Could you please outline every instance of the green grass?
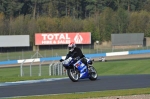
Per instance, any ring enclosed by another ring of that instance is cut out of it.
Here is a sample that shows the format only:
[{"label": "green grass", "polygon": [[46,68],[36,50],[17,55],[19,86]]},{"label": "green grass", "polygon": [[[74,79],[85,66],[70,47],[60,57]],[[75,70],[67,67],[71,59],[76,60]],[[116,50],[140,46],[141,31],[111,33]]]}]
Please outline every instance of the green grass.
[{"label": "green grass", "polygon": [[20,75],[20,66],[18,67],[2,68],[0,68],[0,82],[10,82],[17,81],[30,80],[35,79],[33,80],[48,78],[52,78],[65,77],[63,76],[48,76],[49,74],[48,70],[49,70],[48,66],[50,65],[42,65],[41,71],[42,75],[40,77],[39,74],[39,66],[36,66],[32,65],[32,75],[30,78],[30,66],[23,66],[23,71],[24,71],[23,75],[24,74],[22,78]]},{"label": "green grass", "polygon": [[94,64],[97,70],[99,75],[121,75],[136,74],[150,74],[150,69],[149,67],[150,59],[147,59],[143,60],[130,60],[118,61],[104,62],[98,63],[100,62],[95,62]]},{"label": "green grass", "polygon": [[[150,59],[146,59],[144,60],[140,60],[118,61],[102,62],[94,62],[94,67],[95,67],[97,71],[99,76],[104,75],[121,75],[138,74],[150,74],[150,70],[149,65]],[[0,68],[0,82],[17,81],[23,80],[40,79],[48,78],[59,77],[66,77],[64,76],[48,76],[48,65],[43,65],[42,68],[42,76],[38,76],[38,66],[31,66],[33,67],[32,70],[32,77],[30,77],[30,71],[29,66],[25,66],[23,67],[24,73],[25,75],[22,77],[20,77],[20,67],[8,68]]]},{"label": "green grass", "polygon": [[40,77],[39,74],[39,66],[32,66],[32,76],[30,76],[30,67],[28,66],[24,66],[23,69],[24,73],[22,74],[24,74],[22,78],[20,75],[20,67],[16,67],[4,68],[0,68],[0,82],[11,82],[18,81],[31,80],[35,80],[49,78],[54,78],[67,77],[65,76],[49,76],[49,71],[48,73],[49,68],[47,67],[50,65],[43,65],[41,69],[41,71],[42,75]]}]

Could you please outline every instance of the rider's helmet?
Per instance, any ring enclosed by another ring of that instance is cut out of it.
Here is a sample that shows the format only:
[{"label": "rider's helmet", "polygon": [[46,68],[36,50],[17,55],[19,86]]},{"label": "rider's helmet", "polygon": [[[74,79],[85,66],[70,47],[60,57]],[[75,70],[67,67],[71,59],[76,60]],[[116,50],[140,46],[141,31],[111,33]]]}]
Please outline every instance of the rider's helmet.
[{"label": "rider's helmet", "polygon": [[68,45],[69,51],[71,51],[72,52],[76,46],[74,42],[72,42]]}]

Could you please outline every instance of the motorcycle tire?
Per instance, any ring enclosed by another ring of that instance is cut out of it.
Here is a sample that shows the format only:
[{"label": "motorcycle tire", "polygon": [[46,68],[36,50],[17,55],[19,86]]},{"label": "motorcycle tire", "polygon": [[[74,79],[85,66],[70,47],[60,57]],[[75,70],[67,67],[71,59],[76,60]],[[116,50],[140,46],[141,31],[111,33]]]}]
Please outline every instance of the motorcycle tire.
[{"label": "motorcycle tire", "polygon": [[77,82],[79,79],[79,73],[77,69],[75,69],[71,68],[73,69],[68,69],[67,72],[68,76],[73,82]]},{"label": "motorcycle tire", "polygon": [[90,66],[89,69],[89,79],[92,81],[96,80],[98,76],[96,69],[92,66]]}]

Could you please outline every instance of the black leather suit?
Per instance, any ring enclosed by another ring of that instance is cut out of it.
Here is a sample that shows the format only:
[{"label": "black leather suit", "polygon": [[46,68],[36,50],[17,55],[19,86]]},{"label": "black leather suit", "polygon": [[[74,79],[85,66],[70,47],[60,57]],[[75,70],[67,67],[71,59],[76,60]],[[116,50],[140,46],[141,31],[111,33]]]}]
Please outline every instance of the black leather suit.
[{"label": "black leather suit", "polygon": [[83,57],[85,57],[82,52],[80,48],[77,47],[76,46],[72,52],[70,50],[68,53],[66,57],[67,60],[69,57],[80,59],[81,59],[82,62],[86,65],[87,65],[87,60]]}]

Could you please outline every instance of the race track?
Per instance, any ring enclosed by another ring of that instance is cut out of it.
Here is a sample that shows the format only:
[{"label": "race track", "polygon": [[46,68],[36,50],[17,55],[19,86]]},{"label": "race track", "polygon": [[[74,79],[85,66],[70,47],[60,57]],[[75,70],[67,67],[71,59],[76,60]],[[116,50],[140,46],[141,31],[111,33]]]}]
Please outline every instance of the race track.
[{"label": "race track", "polygon": [[41,82],[32,83],[32,82],[24,84],[12,85],[14,84],[10,85],[0,86],[0,98],[5,97],[11,97],[22,96],[37,95],[54,94],[71,93],[84,92],[97,91],[112,90],[125,89],[142,88],[150,87],[150,75],[120,75],[116,76],[99,76],[97,80],[95,81],[91,81],[88,79],[83,79],[78,82],[73,82],[68,78],[66,78],[58,80]]}]

